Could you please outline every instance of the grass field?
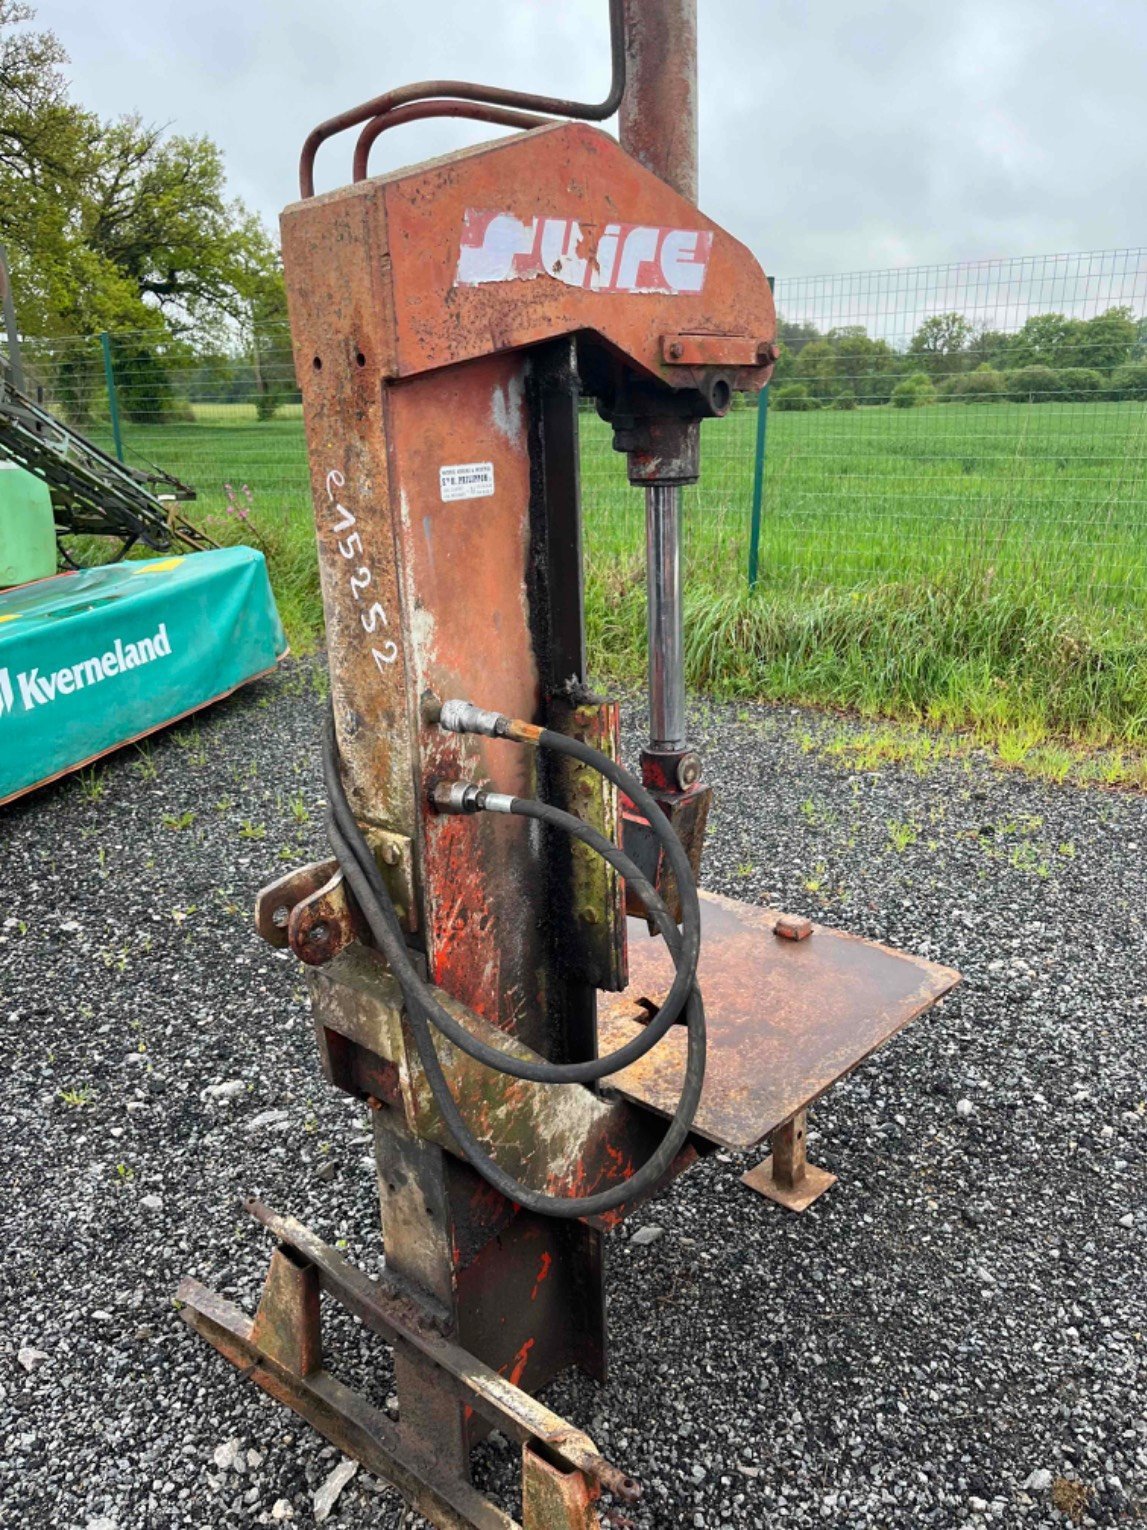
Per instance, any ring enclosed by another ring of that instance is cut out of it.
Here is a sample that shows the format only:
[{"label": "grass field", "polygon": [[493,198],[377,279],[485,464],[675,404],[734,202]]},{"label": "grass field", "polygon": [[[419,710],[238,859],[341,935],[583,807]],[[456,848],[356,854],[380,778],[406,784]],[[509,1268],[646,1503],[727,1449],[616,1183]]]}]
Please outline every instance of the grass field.
[{"label": "grass field", "polygon": [[[1138,404],[999,405],[770,414],[759,586],[750,593],[745,576],[756,420],[751,408],[704,427],[702,486],[687,492],[688,664],[691,684],[719,695],[791,698],[993,733],[1019,730],[1035,740],[1054,734],[1097,743],[1147,741],[1147,408]],[[220,538],[259,541],[268,553],[281,606],[296,646],[314,639],[321,627],[305,455],[298,409],[262,425],[245,406],[198,406],[194,424],[126,428],[129,453],[147,456],[198,487],[198,514]],[[602,678],[636,680],[644,666],[643,506],[598,419],[587,415],[583,425],[583,494],[586,510],[588,620],[594,672]]]}]

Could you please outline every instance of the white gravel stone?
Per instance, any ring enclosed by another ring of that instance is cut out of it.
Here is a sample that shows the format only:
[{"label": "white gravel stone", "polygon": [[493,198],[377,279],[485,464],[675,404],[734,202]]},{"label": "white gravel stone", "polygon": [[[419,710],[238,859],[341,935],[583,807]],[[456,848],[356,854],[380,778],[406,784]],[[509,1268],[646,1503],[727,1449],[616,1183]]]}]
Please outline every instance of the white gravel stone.
[{"label": "white gravel stone", "polygon": [[235,1079],[208,1086],[203,1090],[203,1097],[212,1100],[231,1100],[244,1095],[249,1091],[245,1080]]},{"label": "white gravel stone", "polygon": [[329,1517],[340,1494],[358,1471],[358,1462],[344,1457],[316,1491],[313,1497],[314,1517],[317,1523],[322,1523]]},{"label": "white gravel stone", "polygon": [[240,1472],[244,1470],[245,1465],[242,1442],[238,1437],[233,1437],[217,1447],[213,1454],[214,1464],[221,1470],[225,1471],[230,1470]]},{"label": "white gravel stone", "polygon": [[269,1109],[259,1113],[247,1122],[245,1128],[248,1133],[254,1133],[264,1129],[271,1128],[277,1129],[290,1123],[290,1112],[280,1109]]}]

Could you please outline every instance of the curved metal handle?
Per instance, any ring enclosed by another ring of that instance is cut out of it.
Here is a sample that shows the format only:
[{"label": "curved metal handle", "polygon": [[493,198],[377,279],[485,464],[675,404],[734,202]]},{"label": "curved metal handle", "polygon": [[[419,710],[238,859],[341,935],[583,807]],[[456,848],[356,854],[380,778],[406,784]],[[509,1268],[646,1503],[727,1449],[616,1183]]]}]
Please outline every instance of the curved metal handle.
[{"label": "curved metal handle", "polygon": [[436,99],[408,104],[371,118],[363,129],[356,143],[353,166],[353,180],[357,183],[367,178],[370,154],[375,141],[386,130],[409,121],[432,117],[451,117],[472,119],[527,130],[560,120],[479,102],[445,99]]},{"label": "curved metal handle", "polygon": [[[394,89],[325,121],[310,132],[302,148],[299,171],[300,195],[304,199],[314,196],[314,164],[319,147],[331,137],[373,119],[388,118],[400,108],[418,102],[433,104],[437,109],[412,115],[470,115],[461,111],[442,111],[441,107],[467,101],[491,107],[547,113],[558,117],[602,121],[617,112],[624,89],[626,72],[623,0],[609,0],[612,72],[610,90],[602,103],[587,103],[459,81],[443,80],[426,81]],[[385,122],[373,136],[384,130]]]}]

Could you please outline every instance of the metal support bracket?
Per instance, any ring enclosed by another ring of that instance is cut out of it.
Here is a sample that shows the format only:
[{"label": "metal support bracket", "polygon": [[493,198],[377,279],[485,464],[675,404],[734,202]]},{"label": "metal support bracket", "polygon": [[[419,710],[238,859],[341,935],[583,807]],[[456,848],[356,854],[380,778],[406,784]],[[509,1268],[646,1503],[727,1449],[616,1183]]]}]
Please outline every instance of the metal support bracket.
[{"label": "metal support bracket", "polygon": [[[394,1485],[418,1512],[445,1530],[595,1530],[600,1522],[592,1506],[603,1488],[626,1503],[640,1498],[641,1486],[601,1456],[592,1440],[440,1333],[401,1290],[366,1276],[296,1220],[251,1201],[246,1208],[279,1240],[254,1320],[194,1279],[185,1277],[176,1293],[184,1320],[252,1381],[300,1415],[339,1448]],[[523,1519],[520,1525],[460,1476],[445,1468],[431,1441],[421,1439],[338,1381],[322,1364],[319,1304],[321,1290],[394,1346],[396,1356],[414,1360],[433,1375],[434,1383],[522,1446]]]},{"label": "metal support bracket", "polygon": [[771,1133],[772,1154],[742,1177],[743,1183],[791,1211],[802,1212],[837,1181],[837,1176],[808,1162],[806,1153],[807,1109],[802,1109]]},{"label": "metal support bracket", "polygon": [[[352,942],[369,940],[366,922],[350,898],[337,860],[329,860],[301,866],[260,890],[255,905],[255,929],[267,943],[279,949],[289,947],[300,960],[311,967],[328,964]],[[412,843],[409,838],[367,825],[364,832],[395,904],[396,913],[404,928],[414,933],[418,927],[418,906],[414,880]]]}]

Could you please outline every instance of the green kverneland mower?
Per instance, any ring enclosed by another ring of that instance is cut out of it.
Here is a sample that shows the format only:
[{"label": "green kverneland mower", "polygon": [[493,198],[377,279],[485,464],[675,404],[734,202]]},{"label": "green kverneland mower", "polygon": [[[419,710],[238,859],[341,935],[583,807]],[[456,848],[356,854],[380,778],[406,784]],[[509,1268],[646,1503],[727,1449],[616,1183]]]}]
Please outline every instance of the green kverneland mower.
[{"label": "green kverneland mower", "polygon": [[[274,668],[287,649],[262,554],[246,546],[218,548],[178,510],[195,493],[159,469],[138,471],[106,453],[43,406],[24,374],[7,267],[0,247],[0,290],[7,344],[0,352],[0,805],[215,701]],[[105,538],[113,559],[88,568],[73,565],[68,538]],[[141,546],[156,554],[153,558],[126,557]]]}]

